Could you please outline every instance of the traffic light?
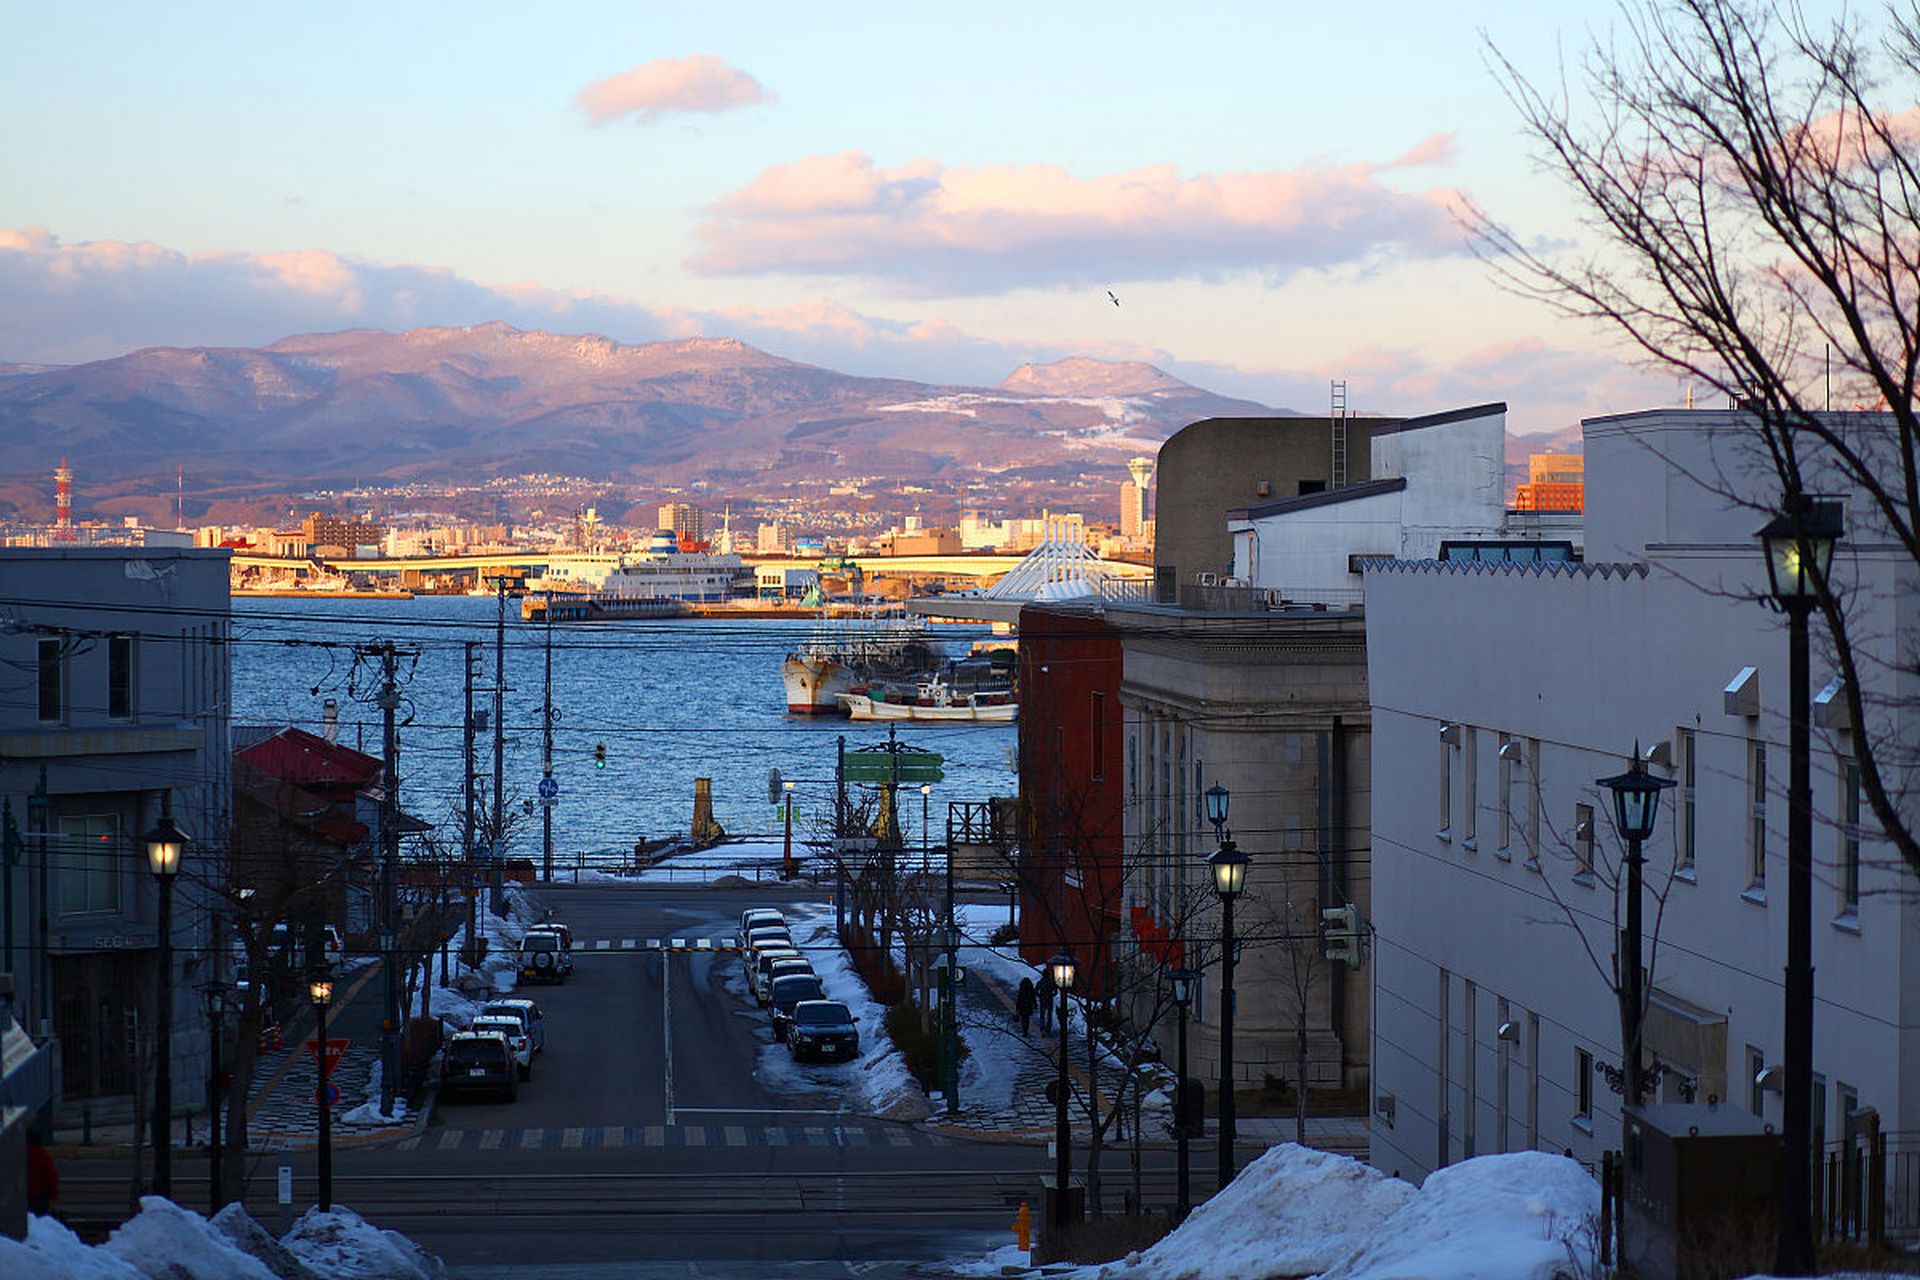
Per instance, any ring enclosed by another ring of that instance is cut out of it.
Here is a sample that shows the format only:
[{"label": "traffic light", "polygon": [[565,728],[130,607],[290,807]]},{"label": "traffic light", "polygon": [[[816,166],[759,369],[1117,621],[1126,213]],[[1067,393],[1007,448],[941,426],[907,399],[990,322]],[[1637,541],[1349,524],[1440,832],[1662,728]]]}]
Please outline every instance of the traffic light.
[{"label": "traffic light", "polygon": [[595,747],[595,768],[600,769],[605,769],[607,764],[607,748],[605,742],[598,742]]},{"label": "traffic light", "polygon": [[1357,909],[1349,904],[1342,907],[1323,909],[1321,915],[1324,938],[1324,955],[1330,960],[1346,963],[1357,970],[1362,966],[1364,958],[1364,941]]}]

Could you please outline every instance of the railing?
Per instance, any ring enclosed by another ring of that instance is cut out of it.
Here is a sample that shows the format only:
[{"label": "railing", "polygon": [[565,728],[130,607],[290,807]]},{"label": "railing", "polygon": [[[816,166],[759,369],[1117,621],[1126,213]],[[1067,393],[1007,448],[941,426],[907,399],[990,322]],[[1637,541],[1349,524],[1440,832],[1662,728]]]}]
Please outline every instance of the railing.
[{"label": "railing", "polygon": [[1826,1240],[1849,1240],[1877,1246],[1891,1239],[1910,1243],[1920,1239],[1920,1132],[1882,1132],[1869,1123],[1849,1139],[1827,1143],[1817,1158],[1814,1172],[1815,1226],[1817,1237]]},{"label": "railing", "polygon": [[1358,588],[1301,587],[1294,588],[1190,583],[1181,585],[1179,592],[1179,607],[1199,612],[1256,612],[1339,611],[1364,604],[1364,592]]}]

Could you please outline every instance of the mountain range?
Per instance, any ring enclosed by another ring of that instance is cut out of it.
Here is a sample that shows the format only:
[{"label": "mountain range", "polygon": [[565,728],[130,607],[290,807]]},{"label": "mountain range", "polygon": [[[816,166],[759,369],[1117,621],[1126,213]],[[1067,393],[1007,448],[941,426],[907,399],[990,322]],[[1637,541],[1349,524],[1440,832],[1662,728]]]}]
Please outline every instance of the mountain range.
[{"label": "mountain range", "polygon": [[701,338],[634,344],[490,324],[393,332],[365,329],[290,337],[261,348],[157,347],[70,367],[0,365],[0,475],[40,477],[63,456],[95,483],[171,474],[177,464],[232,491],[546,473],[674,485],[704,480],[749,492],[809,479],[875,478],[930,481],[1004,471],[1075,473],[1153,451],[1167,435],[1199,417],[1272,413],[1262,405],[1212,394],[1145,364],[1076,358],[1023,366],[994,388],[856,376],[779,357],[729,338]]}]

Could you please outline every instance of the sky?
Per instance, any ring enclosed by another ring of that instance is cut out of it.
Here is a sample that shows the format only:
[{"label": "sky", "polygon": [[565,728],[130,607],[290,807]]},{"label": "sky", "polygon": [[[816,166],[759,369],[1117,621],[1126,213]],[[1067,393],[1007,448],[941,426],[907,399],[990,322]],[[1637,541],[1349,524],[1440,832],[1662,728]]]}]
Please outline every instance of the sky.
[{"label": "sky", "polygon": [[1357,411],[1411,415],[1500,398],[1515,432],[1558,431],[1586,416],[1678,402],[1674,380],[1623,364],[1605,334],[1502,291],[1469,249],[1457,216],[1462,194],[1532,240],[1581,246],[1577,211],[1537,164],[1487,63],[1488,40],[1534,78],[1556,78],[1561,60],[1619,23],[1610,3],[1087,4],[602,4],[159,5],[64,3],[14,14],[0,65],[0,362],[75,362],[151,345],[263,345],[293,332],[501,321],[635,342],[708,333],[843,370],[951,383],[995,383],[1023,362],[1079,354],[1150,362],[1207,388],[1305,412],[1325,412],[1331,378],[1346,378]]}]

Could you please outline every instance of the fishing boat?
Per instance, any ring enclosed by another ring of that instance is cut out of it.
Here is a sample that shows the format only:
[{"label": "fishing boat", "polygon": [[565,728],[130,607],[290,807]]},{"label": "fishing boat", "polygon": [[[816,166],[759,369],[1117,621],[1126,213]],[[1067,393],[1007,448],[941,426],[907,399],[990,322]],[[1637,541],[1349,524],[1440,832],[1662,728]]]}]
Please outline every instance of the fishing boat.
[{"label": "fishing boat", "polygon": [[949,723],[1014,723],[1019,706],[1011,688],[959,690],[937,674],[920,682],[908,690],[875,689],[865,693],[851,692],[838,695],[838,701],[854,721],[923,721]]},{"label": "fishing boat", "polygon": [[876,681],[911,681],[937,667],[944,658],[928,635],[924,617],[865,615],[821,620],[807,639],[788,654],[781,668],[788,712],[794,714],[842,714],[845,709],[839,700],[842,694],[857,692]]}]

